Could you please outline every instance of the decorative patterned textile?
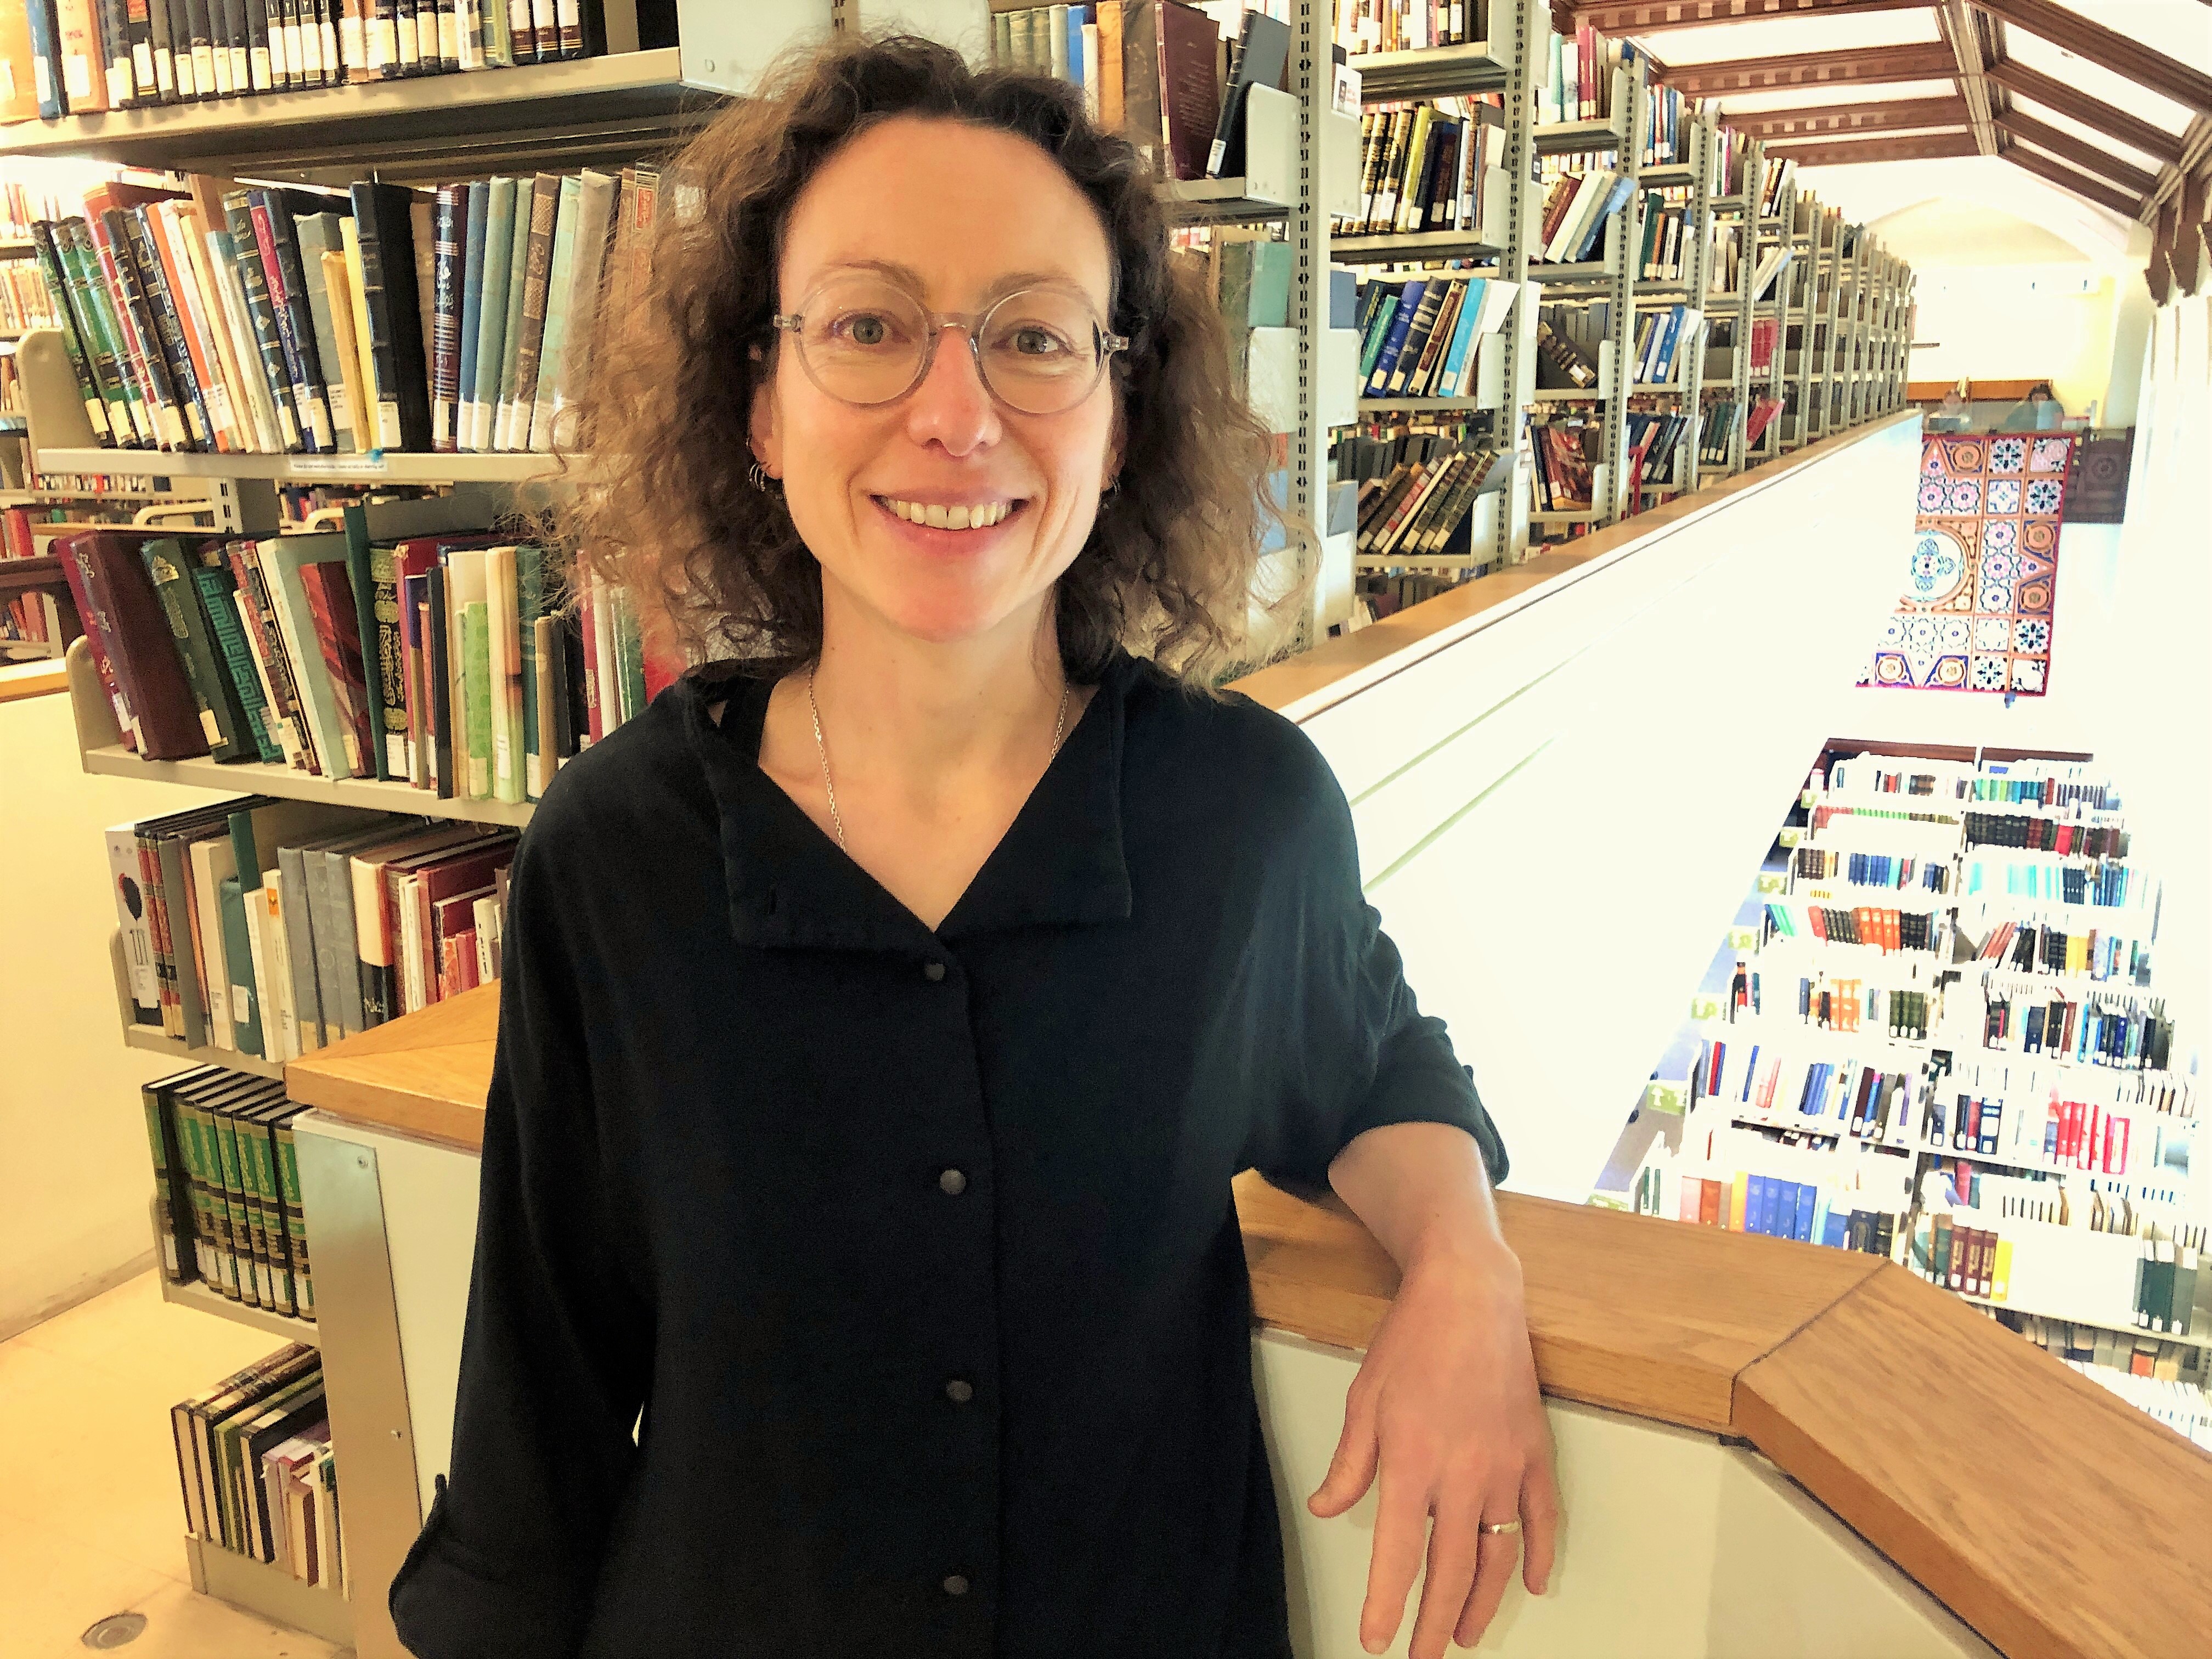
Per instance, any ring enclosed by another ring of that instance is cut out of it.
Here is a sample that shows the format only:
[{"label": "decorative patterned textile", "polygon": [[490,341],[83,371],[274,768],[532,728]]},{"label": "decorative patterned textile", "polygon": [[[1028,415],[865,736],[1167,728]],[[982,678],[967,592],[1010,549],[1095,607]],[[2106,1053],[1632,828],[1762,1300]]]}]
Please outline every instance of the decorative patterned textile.
[{"label": "decorative patterned textile", "polygon": [[1929,434],[1923,441],[1916,528],[1905,589],[1860,684],[2040,696],[2047,690],[2059,534],[2075,436],[2025,433],[1988,434]]}]

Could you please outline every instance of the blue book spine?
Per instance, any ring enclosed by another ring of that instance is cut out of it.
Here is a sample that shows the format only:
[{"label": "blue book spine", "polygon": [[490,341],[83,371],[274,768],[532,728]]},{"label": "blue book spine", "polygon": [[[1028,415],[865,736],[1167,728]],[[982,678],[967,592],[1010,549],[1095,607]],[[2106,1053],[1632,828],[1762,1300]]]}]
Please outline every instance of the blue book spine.
[{"label": "blue book spine", "polygon": [[1844,1248],[1847,1245],[1848,1218],[1844,1212],[1833,1209],[1824,1209],[1821,1215],[1819,1243],[1829,1248]]},{"label": "blue book spine", "polygon": [[1672,381],[1679,338],[1685,319],[1685,308],[1679,305],[1673,307],[1665,322],[1662,339],[1659,347],[1654,380],[1663,384]]},{"label": "blue book spine", "polygon": [[1595,251],[1601,246],[1607,227],[1633,191],[1632,181],[1626,178],[1619,178],[1615,181],[1579,247],[1571,257],[1576,261],[1588,260],[1596,256]]},{"label": "blue book spine", "polygon": [[1790,1235],[1784,1218],[1783,1205],[1786,1188],[1790,1185],[1778,1178],[1769,1177],[1766,1182],[1761,1231],[1771,1237],[1785,1237]]},{"label": "blue book spine", "polygon": [[1402,349],[1408,331],[1427,288],[1427,283],[1420,278],[1407,282],[1401,293],[1389,337],[1375,369],[1367,382],[1366,396],[1381,396]]},{"label": "blue book spine", "polygon": [[460,406],[457,447],[465,450],[471,447],[471,427],[469,413],[474,404],[475,374],[481,313],[490,193],[489,181],[479,180],[469,185],[462,292],[462,313],[458,401]]},{"label": "blue book spine", "polygon": [[1477,276],[1468,279],[1467,291],[1462,304],[1452,338],[1448,347],[1441,384],[1441,396],[1464,397],[1465,366],[1473,343],[1474,325],[1483,305],[1487,279]]},{"label": "blue book spine", "polygon": [[1810,1242],[1813,1237],[1818,1205],[1818,1189],[1814,1185],[1800,1183],[1795,1188],[1796,1197],[1796,1215],[1792,1235],[1799,1242]]},{"label": "blue book spine", "polygon": [[1744,1231],[1757,1232],[1762,1231],[1765,1211],[1765,1178],[1754,1174],[1745,1176],[1746,1197],[1744,1209]]}]

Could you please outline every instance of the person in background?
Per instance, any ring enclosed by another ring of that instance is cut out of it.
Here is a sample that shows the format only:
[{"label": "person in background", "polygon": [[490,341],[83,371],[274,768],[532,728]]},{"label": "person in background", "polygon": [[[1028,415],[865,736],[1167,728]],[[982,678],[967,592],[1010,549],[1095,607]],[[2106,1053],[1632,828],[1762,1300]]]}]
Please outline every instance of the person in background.
[{"label": "person in background", "polygon": [[1087,120],[1079,90],[1044,76],[971,71],[947,49],[896,38],[833,46],[716,117],[666,175],[648,264],[614,282],[623,327],[597,355],[575,440],[597,479],[575,530],[583,567],[630,586],[703,662],[553,779],[515,857],[451,1466],[389,1598],[400,1640],[422,1659],[777,1656],[777,1659],[1289,1659],[1285,1560],[1251,1371],[1249,1288],[1230,1182],[1243,1170],[1334,1190],[1399,1262],[1403,1282],[1361,1365],[1315,1515],[1337,1516],[1379,1486],[1369,1594],[1357,1630],[1319,1632],[1324,1652],[1387,1645],[1425,1567],[1410,1650],[1423,1659],[1480,1636],[1516,1571],[1540,1594],[1551,1573],[1559,1507],[1516,1261],[1491,1199],[1506,1152],[1439,1020],[1423,1015],[1362,889],[1350,810],[1329,769],[1297,727],[1214,684],[1247,648],[1269,441],[1233,385],[1211,299],[1170,264],[1167,219],[1146,158]]}]

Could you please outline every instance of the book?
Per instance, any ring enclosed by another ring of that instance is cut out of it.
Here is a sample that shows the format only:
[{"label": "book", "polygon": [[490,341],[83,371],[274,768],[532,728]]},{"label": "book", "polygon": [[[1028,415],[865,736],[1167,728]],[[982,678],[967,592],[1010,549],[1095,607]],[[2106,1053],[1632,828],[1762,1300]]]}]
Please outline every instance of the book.
[{"label": "book", "polygon": [[1286,68],[1291,43],[1289,24],[1257,9],[1245,10],[1232,51],[1228,88],[1222,97],[1218,121],[1207,156],[1206,177],[1239,176],[1244,170],[1245,113],[1252,85],[1279,88]]}]

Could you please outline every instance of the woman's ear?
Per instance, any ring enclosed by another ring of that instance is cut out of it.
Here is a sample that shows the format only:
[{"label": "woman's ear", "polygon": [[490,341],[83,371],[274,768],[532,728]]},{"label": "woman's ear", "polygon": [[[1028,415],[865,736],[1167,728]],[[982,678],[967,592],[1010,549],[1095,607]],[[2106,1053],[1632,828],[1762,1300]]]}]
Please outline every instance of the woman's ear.
[{"label": "woman's ear", "polygon": [[782,477],[779,420],[774,396],[775,362],[772,359],[758,366],[752,395],[748,434],[754,459],[768,475],[779,479]]}]

